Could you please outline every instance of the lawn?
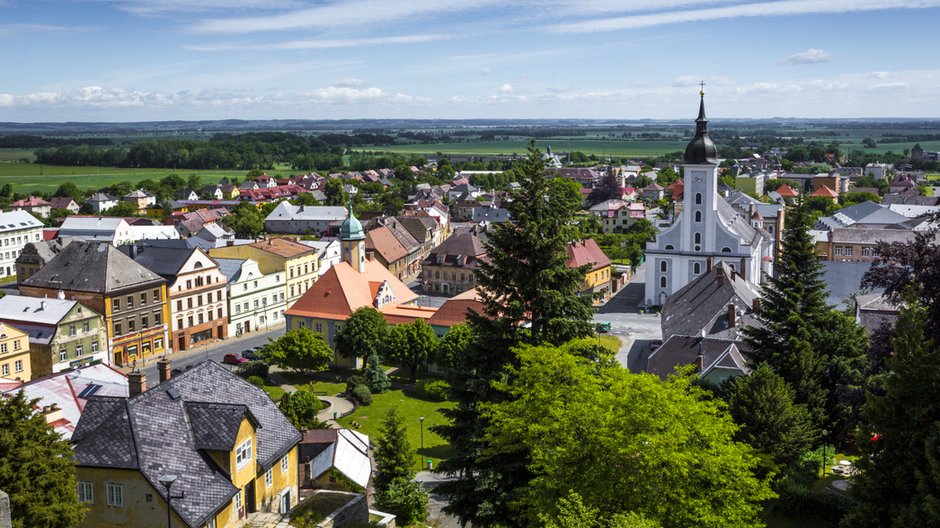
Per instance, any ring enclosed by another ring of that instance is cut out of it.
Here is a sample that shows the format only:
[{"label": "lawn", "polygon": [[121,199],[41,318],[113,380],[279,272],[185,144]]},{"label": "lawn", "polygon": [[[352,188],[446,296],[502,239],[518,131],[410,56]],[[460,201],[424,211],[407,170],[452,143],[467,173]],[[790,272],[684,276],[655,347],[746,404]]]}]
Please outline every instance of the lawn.
[{"label": "lawn", "polygon": [[[241,170],[221,170],[163,169],[106,167],[68,166],[57,166],[28,163],[6,162],[0,164],[0,186],[8,183],[12,185],[14,191],[25,194],[55,191],[62,183],[73,182],[81,189],[95,190],[125,181],[135,183],[145,179],[158,180],[174,172],[184,178],[194,174],[200,176],[203,184],[215,183],[222,178],[236,176],[242,179],[248,171]],[[280,166],[268,173],[274,176],[285,177],[297,172],[286,167]]]},{"label": "lawn", "polygon": [[[588,155],[626,157],[640,157],[657,156],[681,150],[685,148],[685,142],[678,140],[669,140],[655,141],[651,140],[605,139],[586,137],[582,138],[553,138],[536,140],[537,147],[543,151],[550,145],[555,152],[580,151]],[[402,145],[367,147],[359,150],[420,154],[429,154],[438,152],[450,154],[507,155],[516,154],[523,155],[530,141],[521,139],[515,140],[478,140],[450,143],[417,143]]]},{"label": "lawn", "polygon": [[605,347],[615,353],[619,352],[622,345],[622,341],[616,336],[608,334],[600,334],[599,332],[598,337],[599,344]]},{"label": "lawn", "polygon": [[[392,390],[385,393],[373,395],[373,403],[369,406],[360,407],[350,415],[337,420],[342,426],[352,428],[370,436],[373,441],[380,436],[383,422],[385,417],[392,408],[397,409],[404,422],[411,447],[419,451],[425,469],[427,459],[432,459],[435,467],[440,460],[448,458],[452,453],[450,446],[439,436],[430,430],[431,426],[447,424],[447,421],[439,410],[456,407],[456,402],[435,402],[419,399],[409,388],[408,392],[401,390]],[[424,417],[424,449],[420,450],[421,440],[421,426],[420,417]],[[358,427],[353,427],[353,422],[359,423]],[[418,465],[417,457],[414,464]]]}]

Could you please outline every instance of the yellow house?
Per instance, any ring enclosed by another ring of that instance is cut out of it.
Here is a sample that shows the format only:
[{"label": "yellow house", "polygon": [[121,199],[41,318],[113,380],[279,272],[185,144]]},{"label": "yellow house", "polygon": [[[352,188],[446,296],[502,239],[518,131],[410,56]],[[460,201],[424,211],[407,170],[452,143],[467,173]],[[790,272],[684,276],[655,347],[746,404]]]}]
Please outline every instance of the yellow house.
[{"label": "yellow house", "polygon": [[31,367],[28,337],[26,333],[5,323],[0,322],[0,377],[12,380],[31,381]]},{"label": "yellow house", "polygon": [[285,278],[285,285],[286,305],[290,306],[304,294],[319,278],[319,262],[316,249],[291,239],[285,238],[274,238],[250,244],[215,248],[209,251],[210,256],[225,258],[251,259],[257,262],[261,273],[266,274],[277,272],[284,272]]},{"label": "yellow house", "polygon": [[77,463],[77,497],[89,507],[82,526],[95,527],[145,527],[161,528],[167,526],[167,485],[173,527],[218,528],[238,526],[253,512],[288,513],[298,502],[298,444],[302,437],[260,388],[254,387],[216,363],[207,360],[171,379],[168,363],[160,375],[167,379],[148,391],[131,373],[129,398],[90,398],[72,437]]},{"label": "yellow house", "polygon": [[566,265],[570,268],[578,268],[584,266],[590,266],[585,274],[585,278],[581,288],[581,293],[593,295],[597,299],[608,299],[612,292],[612,272],[611,262],[592,238],[572,243],[567,246],[568,258]]}]

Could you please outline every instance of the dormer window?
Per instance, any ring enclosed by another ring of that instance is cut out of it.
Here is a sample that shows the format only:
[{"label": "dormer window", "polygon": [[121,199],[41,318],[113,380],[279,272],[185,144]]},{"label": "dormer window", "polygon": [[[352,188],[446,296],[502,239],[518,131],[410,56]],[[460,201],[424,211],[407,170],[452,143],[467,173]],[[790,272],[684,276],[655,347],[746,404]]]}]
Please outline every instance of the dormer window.
[{"label": "dormer window", "polygon": [[239,470],[252,460],[252,445],[251,438],[248,438],[236,448],[236,466]]}]

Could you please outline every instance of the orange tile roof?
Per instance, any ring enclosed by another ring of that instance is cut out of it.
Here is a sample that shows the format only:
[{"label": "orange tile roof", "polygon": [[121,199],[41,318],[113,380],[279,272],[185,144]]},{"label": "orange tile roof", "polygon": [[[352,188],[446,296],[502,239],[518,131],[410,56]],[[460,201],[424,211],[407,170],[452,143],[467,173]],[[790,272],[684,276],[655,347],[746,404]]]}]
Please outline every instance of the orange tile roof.
[{"label": "orange tile roof", "polygon": [[309,253],[315,253],[316,249],[310,247],[290,239],[282,238],[268,239],[270,240],[261,241],[250,244],[250,246],[282,257],[290,258]]},{"label": "orange tile roof", "polygon": [[408,252],[391,230],[386,226],[382,226],[367,232],[365,243],[366,248],[377,252],[386,262],[390,264],[404,258]]},{"label": "orange tile roof", "polygon": [[792,187],[787,184],[782,184],[777,190],[778,194],[783,197],[796,197],[799,195]]},{"label": "orange tile roof", "polygon": [[436,313],[439,309],[430,307],[422,307],[407,305],[388,305],[383,307],[379,310],[384,316],[387,322],[391,324],[404,324],[412,322],[418,319],[422,319],[429,321]]},{"label": "orange tile roof", "polygon": [[568,259],[565,265],[572,269],[586,265],[591,265],[591,271],[597,270],[611,265],[610,259],[606,256],[593,239],[588,239],[567,245]]},{"label": "orange tile roof", "polygon": [[429,325],[449,327],[466,322],[469,309],[478,314],[483,314],[484,310],[477,290],[475,288],[466,291],[445,301],[438,309],[436,313],[428,320]]},{"label": "orange tile roof", "polygon": [[333,320],[346,320],[355,309],[366,306],[373,306],[374,296],[372,284],[387,281],[397,298],[398,304],[414,301],[418,296],[380,263],[374,260],[366,260],[365,273],[360,273],[345,261],[334,265],[296,302],[285,312],[289,315],[303,317],[314,317]]},{"label": "orange tile roof", "polygon": [[838,198],[838,193],[837,193],[826,185],[822,185],[812,193],[811,192],[811,196],[817,197]]}]

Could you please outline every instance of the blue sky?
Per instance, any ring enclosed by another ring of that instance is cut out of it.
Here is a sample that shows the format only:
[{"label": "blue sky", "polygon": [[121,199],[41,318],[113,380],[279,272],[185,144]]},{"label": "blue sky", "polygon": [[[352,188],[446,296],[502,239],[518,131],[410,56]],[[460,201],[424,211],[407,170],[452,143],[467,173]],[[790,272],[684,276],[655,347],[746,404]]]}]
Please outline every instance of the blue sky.
[{"label": "blue sky", "polygon": [[708,112],[711,117],[940,117],[940,30],[940,0],[783,0],[751,2],[732,0],[316,0],[0,0],[0,121],[114,121],[246,118],[601,118],[618,119],[695,117],[699,79],[706,82]]}]

